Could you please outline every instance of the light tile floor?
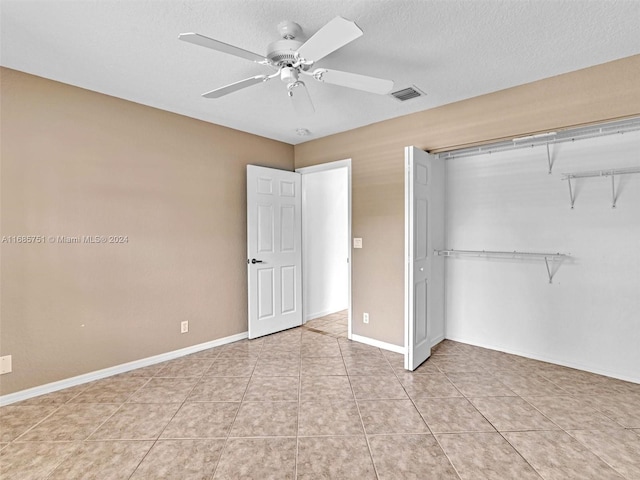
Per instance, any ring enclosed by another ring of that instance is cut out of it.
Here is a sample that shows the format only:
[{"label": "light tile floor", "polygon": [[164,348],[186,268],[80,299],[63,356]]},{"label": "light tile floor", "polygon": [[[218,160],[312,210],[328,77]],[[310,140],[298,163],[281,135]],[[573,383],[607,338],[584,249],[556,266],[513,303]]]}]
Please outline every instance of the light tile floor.
[{"label": "light tile floor", "polygon": [[251,341],[243,341],[0,408],[0,479],[59,479],[272,479],[501,479],[640,479],[640,385],[450,341],[435,346],[432,357],[412,374],[403,370],[403,356],[346,340],[346,315],[342,313],[311,321],[303,327]]}]

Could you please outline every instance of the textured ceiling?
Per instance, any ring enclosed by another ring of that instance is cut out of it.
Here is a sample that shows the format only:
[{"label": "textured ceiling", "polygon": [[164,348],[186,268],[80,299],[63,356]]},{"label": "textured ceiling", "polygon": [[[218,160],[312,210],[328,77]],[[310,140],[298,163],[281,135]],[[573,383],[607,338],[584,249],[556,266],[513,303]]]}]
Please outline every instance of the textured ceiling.
[{"label": "textured ceiling", "polygon": [[[294,0],[1,0],[1,65],[150,106],[294,144],[380,121],[640,53],[640,0],[507,0],[370,0],[364,1]],[[276,79],[218,99],[203,99],[200,94],[247,77],[271,73],[270,68],[177,40],[179,32],[196,32],[265,55],[267,44],[279,37],[275,26],[285,18],[299,23],[308,37],[337,15],[356,21],[365,35],[320,61],[316,65],[395,80],[395,90],[414,84],[428,96],[402,103],[389,96],[380,96],[313,81],[306,82],[317,111],[312,117],[298,117],[289,102],[284,84]],[[308,137],[296,136],[296,128],[307,128],[312,134]]]}]

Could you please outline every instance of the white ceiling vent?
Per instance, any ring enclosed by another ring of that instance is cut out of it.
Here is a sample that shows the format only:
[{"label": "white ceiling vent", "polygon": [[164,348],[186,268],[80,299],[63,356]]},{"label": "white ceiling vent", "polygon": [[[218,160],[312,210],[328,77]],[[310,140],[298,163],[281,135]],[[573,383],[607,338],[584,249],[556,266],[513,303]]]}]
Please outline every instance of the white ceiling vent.
[{"label": "white ceiling vent", "polygon": [[426,95],[415,86],[410,87],[406,88],[391,93],[390,95],[400,101],[405,101]]}]

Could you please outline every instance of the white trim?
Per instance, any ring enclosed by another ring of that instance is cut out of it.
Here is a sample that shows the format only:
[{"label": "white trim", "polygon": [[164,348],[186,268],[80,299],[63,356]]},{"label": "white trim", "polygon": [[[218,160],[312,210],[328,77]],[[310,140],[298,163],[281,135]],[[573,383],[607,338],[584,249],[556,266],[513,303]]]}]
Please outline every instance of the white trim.
[{"label": "white trim", "polygon": [[301,174],[307,174],[330,170],[344,167],[351,168],[351,159],[346,159],[342,160],[319,164],[306,167],[297,168],[295,171]]},{"label": "white trim", "polygon": [[404,331],[404,342],[405,348],[404,369],[411,370],[410,366],[413,362],[413,349],[409,347],[413,341],[413,330],[411,325],[413,304],[413,245],[413,206],[412,202],[413,192],[413,179],[411,171],[411,167],[413,163],[412,150],[412,146],[404,146],[404,202],[405,206],[404,211],[404,299],[404,317],[403,321]]},{"label": "white trim", "polygon": [[248,332],[243,332],[234,335],[192,346],[118,365],[35,387],[5,395],[0,396],[0,406],[3,406],[52,392],[83,384],[108,377],[163,362],[234,342],[248,338]]},{"label": "white trim", "polygon": [[392,344],[360,335],[353,334],[351,340],[386,350],[401,354],[405,354],[405,347]]},{"label": "white trim", "polygon": [[445,334],[441,335],[432,340],[430,347],[431,349],[441,342],[445,340]]},{"label": "white trim", "polygon": [[473,342],[465,339],[446,336],[447,339],[458,342],[491,350],[519,356],[531,359],[576,369],[621,380],[640,384],[640,377],[630,377],[591,367],[579,363],[571,362],[567,362],[543,355],[539,355],[512,349],[499,347],[482,343]]},{"label": "white trim", "polygon": [[[348,323],[347,338],[352,340],[352,248],[352,163],[351,158],[347,159],[314,165],[295,169],[296,172],[302,175],[316,173],[324,171],[342,168],[347,168],[347,173],[348,195],[347,206],[348,224],[347,228],[348,254]],[[304,295],[304,283],[303,286],[303,322],[316,318],[306,313],[306,305]],[[305,211],[306,197],[304,187],[302,190],[302,215]],[[303,230],[302,234],[303,252],[303,283],[304,281],[304,248],[306,232]]]},{"label": "white trim", "polygon": [[311,314],[307,314],[305,318],[305,323],[311,320],[333,314],[345,310],[343,309],[339,310],[327,310]]}]

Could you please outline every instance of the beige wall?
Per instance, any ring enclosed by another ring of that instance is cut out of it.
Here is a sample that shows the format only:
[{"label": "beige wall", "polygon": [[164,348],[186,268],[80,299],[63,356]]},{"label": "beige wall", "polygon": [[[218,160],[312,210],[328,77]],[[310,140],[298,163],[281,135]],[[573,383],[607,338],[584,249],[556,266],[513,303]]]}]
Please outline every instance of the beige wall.
[{"label": "beige wall", "polygon": [[[293,166],[293,146],[2,68],[1,223],[1,235],[128,235],[128,244],[67,244],[1,245],[1,355],[13,355],[13,372],[0,377],[2,395],[12,392],[246,331],[246,260],[245,165],[250,163],[291,170]],[[181,320],[189,320],[190,332],[182,336],[179,329]]]},{"label": "beige wall", "polygon": [[[403,340],[404,175],[403,146],[410,145],[435,150],[640,114],[640,55],[369,126],[296,146],[291,146],[2,68],[1,141],[1,235],[128,235],[128,244],[89,245],[85,244],[1,245],[0,355],[13,355],[14,372],[0,377],[1,395],[238,333],[246,330],[245,223],[245,164],[252,163],[286,169],[301,167],[348,158],[353,159],[353,236],[364,238],[364,249],[353,251],[353,287],[354,333],[402,346]],[[179,334],[180,320],[190,320],[190,334]],[[371,323],[364,325],[360,320],[364,311],[370,312]]]},{"label": "beige wall", "polygon": [[[640,114],[640,54],[620,60],[398,118],[295,146],[295,164],[296,168],[348,158],[352,158],[352,236],[363,238],[363,249],[352,251],[354,333],[398,345],[404,345],[403,317],[404,253],[404,171],[403,146],[414,145],[429,151],[435,151],[484,142]],[[370,313],[370,324],[362,324],[362,312]]]}]

